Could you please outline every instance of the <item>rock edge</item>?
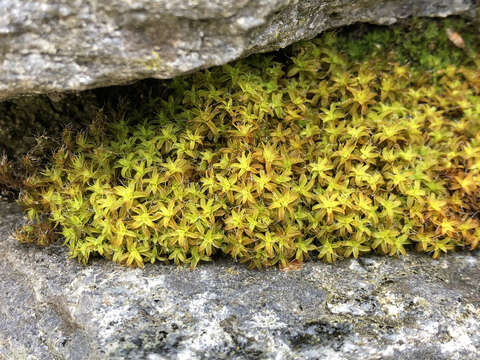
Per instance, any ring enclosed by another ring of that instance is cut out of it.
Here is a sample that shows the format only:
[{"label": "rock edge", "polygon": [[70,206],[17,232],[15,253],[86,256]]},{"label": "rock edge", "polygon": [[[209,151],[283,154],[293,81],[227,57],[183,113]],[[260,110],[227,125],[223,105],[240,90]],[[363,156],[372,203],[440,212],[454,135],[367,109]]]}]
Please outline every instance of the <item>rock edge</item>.
[{"label": "rock edge", "polygon": [[220,65],[253,53],[278,49],[299,40],[311,38],[325,30],[358,22],[368,22],[378,24],[390,24],[409,16],[446,16],[456,14],[473,14],[478,4],[476,0],[266,0],[259,1],[247,0],[91,0],[87,1],[37,0],[0,0],[0,100],[22,95],[70,92],[105,86],[126,84],[145,78],[166,79],[216,65]]}]

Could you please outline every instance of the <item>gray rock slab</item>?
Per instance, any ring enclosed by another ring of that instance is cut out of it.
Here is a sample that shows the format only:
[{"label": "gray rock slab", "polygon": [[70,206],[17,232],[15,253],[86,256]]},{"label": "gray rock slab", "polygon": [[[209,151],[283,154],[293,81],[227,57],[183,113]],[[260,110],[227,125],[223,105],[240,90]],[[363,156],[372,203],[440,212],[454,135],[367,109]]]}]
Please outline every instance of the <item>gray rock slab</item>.
[{"label": "gray rock slab", "polygon": [[0,100],[19,95],[76,91],[103,86],[123,84],[146,78],[170,78],[202,68],[223,64],[246,55],[280,48],[299,40],[313,37],[324,30],[357,22],[369,22],[379,24],[391,24],[400,19],[410,16],[443,16],[472,13],[478,4],[475,0],[229,0],[0,0]]},{"label": "gray rock slab", "polygon": [[67,258],[66,248],[57,244],[44,249],[18,243],[9,235],[14,227],[22,222],[22,215],[15,204],[0,203],[0,355],[0,359],[327,359],[480,359],[480,252],[460,252],[445,256],[438,261],[423,255],[412,254],[400,259],[373,256],[343,261],[330,265],[316,261],[307,262],[300,270],[284,272],[274,269],[252,271],[227,259],[200,265],[193,271],[173,265],[154,264],[143,269],[127,269],[97,258],[86,268]]}]

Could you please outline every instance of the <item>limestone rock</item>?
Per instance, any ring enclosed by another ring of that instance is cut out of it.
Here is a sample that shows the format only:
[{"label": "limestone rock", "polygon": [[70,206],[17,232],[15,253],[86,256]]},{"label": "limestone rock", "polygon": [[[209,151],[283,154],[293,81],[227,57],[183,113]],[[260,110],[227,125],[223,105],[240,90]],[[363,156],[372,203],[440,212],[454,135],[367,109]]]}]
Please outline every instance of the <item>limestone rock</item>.
[{"label": "limestone rock", "polygon": [[145,78],[170,78],[202,68],[223,64],[248,54],[276,49],[302,39],[310,38],[327,29],[357,22],[389,24],[408,16],[444,16],[471,12],[476,7],[475,0],[239,0],[22,0],[0,0],[0,100],[24,94],[57,93],[128,83]]},{"label": "limestone rock", "polygon": [[0,353],[0,359],[232,359],[476,359],[480,358],[480,253],[461,252],[445,256],[437,261],[426,256],[411,253],[400,259],[373,256],[337,262],[333,266],[312,260],[299,270],[283,272],[275,268],[259,271],[252,271],[227,259],[199,265],[194,271],[170,265],[154,264],[142,270],[127,269],[97,258],[86,268],[67,258],[67,249],[59,244],[42,249],[17,243],[9,234],[14,226],[22,223],[22,215],[14,204],[0,203]]}]

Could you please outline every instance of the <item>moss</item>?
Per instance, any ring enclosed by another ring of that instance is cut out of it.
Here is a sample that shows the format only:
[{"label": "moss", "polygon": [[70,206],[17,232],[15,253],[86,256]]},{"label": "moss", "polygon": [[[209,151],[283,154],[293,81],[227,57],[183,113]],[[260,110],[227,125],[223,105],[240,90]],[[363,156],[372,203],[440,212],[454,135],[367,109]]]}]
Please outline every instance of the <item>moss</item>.
[{"label": "moss", "polygon": [[[163,94],[164,88],[156,86],[156,82],[151,80],[145,80],[129,86],[120,86],[97,89],[74,94],[58,94],[27,96],[0,102],[0,158],[2,171],[0,175],[0,195],[13,200],[17,197],[23,180],[33,169],[45,166],[51,158],[53,150],[61,145],[58,141],[63,130],[67,127],[73,131],[79,131],[87,127],[92,120],[107,114],[112,121],[122,116],[130,104],[141,102],[153,96],[159,96]],[[152,109],[145,105],[142,110],[146,116],[152,116]]]},{"label": "moss", "polygon": [[[31,168],[44,165],[52,154],[51,150],[59,144],[54,140],[61,129],[68,125],[78,129],[88,125],[100,109],[92,92],[86,92],[80,96],[70,95],[64,95],[62,99],[54,101],[47,95],[22,97],[6,101],[0,102],[0,145],[1,167],[5,170],[0,175],[0,195],[11,197],[18,196],[18,187],[23,179],[23,175],[31,170]],[[8,167],[8,177],[5,171]]]},{"label": "moss", "polygon": [[[479,24],[475,24],[465,19],[452,17],[445,19],[431,19],[427,21],[420,19],[411,19],[398,26],[392,28],[383,26],[357,25],[353,29],[349,27],[339,30],[340,34],[345,43],[336,44],[347,57],[354,61],[358,61],[375,56],[379,58],[385,58],[385,53],[392,53],[396,62],[402,65],[411,64],[414,68],[426,71],[434,71],[444,68],[449,65],[471,64],[477,60],[471,54],[479,51],[478,34],[477,36]],[[467,50],[453,46],[447,35],[447,29],[454,29],[461,34],[468,46]]]},{"label": "moss", "polygon": [[[480,181],[480,74],[477,55],[480,36],[473,26],[461,20],[411,22],[391,29],[377,28],[359,35],[345,31],[329,32],[311,41],[299,43],[279,53],[253,56],[237,62],[162,83],[141,107],[131,109],[115,120],[98,117],[85,132],[63,131],[62,142],[48,166],[25,179],[19,201],[25,208],[31,223],[17,232],[18,240],[46,245],[60,235],[73,257],[86,264],[92,255],[100,255],[126,266],[143,266],[145,262],[169,261],[194,267],[201,261],[210,261],[215,254],[225,254],[258,268],[277,264],[286,269],[315,256],[328,262],[372,252],[400,256],[410,247],[436,257],[458,248],[477,248],[480,237],[479,211]],[[457,49],[446,36],[446,27],[459,31],[465,40],[465,49]]]}]

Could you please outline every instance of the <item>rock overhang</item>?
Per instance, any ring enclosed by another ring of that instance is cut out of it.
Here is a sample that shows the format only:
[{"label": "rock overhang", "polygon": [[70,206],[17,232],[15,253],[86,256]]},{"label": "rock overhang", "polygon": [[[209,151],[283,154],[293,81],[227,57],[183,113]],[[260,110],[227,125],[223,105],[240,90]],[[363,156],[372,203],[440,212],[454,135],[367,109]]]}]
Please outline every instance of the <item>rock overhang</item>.
[{"label": "rock overhang", "polygon": [[231,61],[255,53],[278,49],[300,40],[311,38],[328,29],[359,22],[390,24],[409,16],[445,16],[457,14],[472,14],[479,5],[474,0],[384,0],[380,1],[362,0],[350,1],[315,0],[223,1],[191,0],[147,0],[131,1],[117,0],[97,1],[27,0],[20,2],[13,0],[0,0],[0,101],[23,95],[72,92],[107,86],[128,84],[146,78],[167,79]]}]

